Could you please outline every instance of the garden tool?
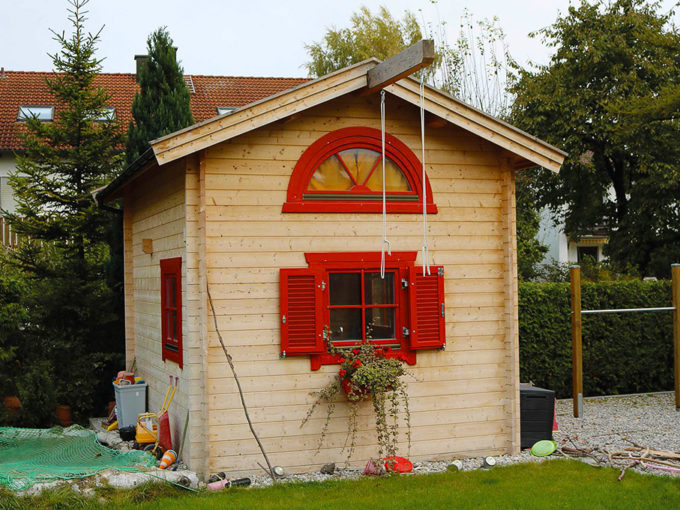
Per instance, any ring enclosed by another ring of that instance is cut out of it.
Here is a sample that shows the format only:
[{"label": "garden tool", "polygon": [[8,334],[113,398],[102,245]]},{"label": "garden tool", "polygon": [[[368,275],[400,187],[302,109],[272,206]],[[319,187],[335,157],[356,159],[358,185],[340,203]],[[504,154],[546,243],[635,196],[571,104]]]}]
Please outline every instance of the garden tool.
[{"label": "garden tool", "polygon": [[173,376],[169,376],[169,385],[164,400],[158,413],[144,413],[139,415],[137,419],[136,442],[140,445],[145,445],[144,450],[151,451],[154,455],[158,456],[159,452],[171,449],[172,447],[171,435],[167,410],[174,397],[178,383],[178,377],[175,377],[175,382],[173,386]]}]

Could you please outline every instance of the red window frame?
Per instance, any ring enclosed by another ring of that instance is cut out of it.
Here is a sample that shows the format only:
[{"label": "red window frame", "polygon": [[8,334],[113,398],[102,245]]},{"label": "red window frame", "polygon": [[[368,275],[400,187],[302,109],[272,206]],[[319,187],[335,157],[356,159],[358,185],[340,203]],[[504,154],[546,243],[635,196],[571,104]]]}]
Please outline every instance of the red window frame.
[{"label": "red window frame", "polygon": [[[376,213],[382,212],[381,192],[367,192],[363,186],[355,186],[356,189],[344,192],[334,191],[308,191],[310,180],[320,164],[327,159],[342,151],[354,148],[364,148],[382,152],[381,130],[365,127],[350,127],[337,130],[322,136],[306,149],[298,161],[292,173],[288,186],[287,199],[282,208],[283,212],[323,212],[338,213],[343,212]],[[422,165],[414,153],[401,141],[389,133],[385,133],[385,155],[401,169],[409,183],[411,192],[386,192],[386,212],[391,213],[417,213],[423,211]],[[427,194],[427,213],[437,213],[437,208],[433,201],[432,191],[426,175],[425,187]],[[371,199],[366,198],[371,194]]]},{"label": "red window frame", "polygon": [[[161,285],[161,327],[162,361],[168,360],[178,363],[180,368],[183,368],[182,341],[182,310],[181,257],[165,259],[160,261]],[[172,300],[173,293],[175,298],[174,304]]]},{"label": "red window frame", "polygon": [[[312,370],[317,370],[324,364],[339,364],[339,357],[327,353],[323,329],[330,324],[330,311],[329,274],[341,272],[379,272],[381,252],[342,252],[338,253],[305,253],[308,268],[281,269],[281,342],[282,356],[295,355],[310,355]],[[407,363],[415,365],[417,349],[442,349],[445,343],[443,267],[432,267],[432,275],[422,275],[422,268],[414,266],[417,252],[393,252],[391,256],[386,254],[386,271],[394,273],[395,317],[395,327],[396,339],[375,339],[372,343],[382,345],[399,345],[398,349],[392,350],[390,355],[404,357]],[[336,345],[353,346],[359,341],[338,341]],[[364,317],[362,313],[362,337],[365,333]]]}]

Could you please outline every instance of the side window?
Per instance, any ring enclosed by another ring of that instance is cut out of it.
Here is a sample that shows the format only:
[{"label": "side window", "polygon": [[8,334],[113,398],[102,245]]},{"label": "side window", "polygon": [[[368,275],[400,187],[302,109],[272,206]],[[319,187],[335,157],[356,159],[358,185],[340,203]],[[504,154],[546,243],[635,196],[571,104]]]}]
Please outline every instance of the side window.
[{"label": "side window", "polygon": [[338,347],[351,347],[366,341],[391,348],[391,352],[412,364],[416,362],[416,351],[420,349],[442,349],[445,342],[443,267],[432,267],[432,275],[422,275],[422,269],[414,266],[416,252],[397,252],[387,257],[384,280],[380,275],[380,252],[357,253],[306,253],[308,268],[281,269],[281,355],[310,355],[313,370],[324,364],[338,363],[337,359],[326,351],[328,340]]},{"label": "side window", "polygon": [[161,272],[161,323],[162,359],[177,362],[181,369],[183,365],[182,352],[182,303],[181,280],[181,258],[160,260]]}]

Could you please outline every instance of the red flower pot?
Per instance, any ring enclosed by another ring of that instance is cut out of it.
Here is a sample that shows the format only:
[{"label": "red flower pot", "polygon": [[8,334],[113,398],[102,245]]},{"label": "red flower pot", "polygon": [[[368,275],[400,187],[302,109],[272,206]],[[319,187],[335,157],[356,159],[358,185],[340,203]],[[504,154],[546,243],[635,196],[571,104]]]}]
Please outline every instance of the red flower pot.
[{"label": "red flower pot", "polygon": [[70,406],[66,405],[57,405],[56,410],[56,416],[57,422],[60,426],[65,427],[71,426],[73,422],[72,420]]},{"label": "red flower pot", "polygon": [[366,395],[369,393],[369,389],[366,387],[362,387],[354,385],[351,380],[343,378],[341,381],[341,385],[343,390],[345,394],[349,395],[350,393],[356,395]]},{"label": "red flower pot", "polygon": [[4,406],[8,414],[13,415],[18,415],[22,406],[20,400],[15,396],[5,396],[4,399]]}]

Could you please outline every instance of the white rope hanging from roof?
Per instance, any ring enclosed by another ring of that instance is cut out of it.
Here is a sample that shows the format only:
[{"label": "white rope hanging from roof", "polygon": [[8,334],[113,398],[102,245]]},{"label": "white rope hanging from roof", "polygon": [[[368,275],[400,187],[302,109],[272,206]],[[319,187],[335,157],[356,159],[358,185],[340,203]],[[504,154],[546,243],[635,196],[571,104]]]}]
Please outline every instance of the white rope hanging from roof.
[{"label": "white rope hanging from roof", "polygon": [[381,279],[385,279],[385,259],[386,247],[387,249],[387,254],[391,256],[391,245],[387,237],[387,226],[386,203],[386,188],[385,165],[385,91],[381,89],[381,100],[380,104],[381,118],[381,142],[382,154],[381,158],[382,168],[382,209],[383,231],[383,237],[381,251],[381,262],[380,273]]},{"label": "white rope hanging from roof", "polygon": [[425,165],[425,111],[424,107],[425,101],[425,90],[423,73],[421,73],[420,82],[420,110],[421,132],[421,147],[422,179],[421,184],[422,188],[423,208],[423,240],[422,251],[423,275],[430,275],[429,253],[427,215],[427,191]]}]

